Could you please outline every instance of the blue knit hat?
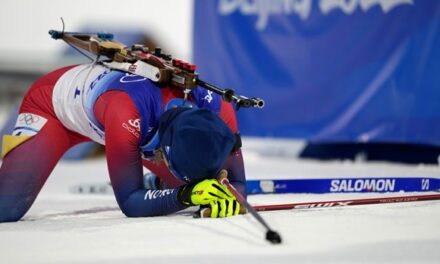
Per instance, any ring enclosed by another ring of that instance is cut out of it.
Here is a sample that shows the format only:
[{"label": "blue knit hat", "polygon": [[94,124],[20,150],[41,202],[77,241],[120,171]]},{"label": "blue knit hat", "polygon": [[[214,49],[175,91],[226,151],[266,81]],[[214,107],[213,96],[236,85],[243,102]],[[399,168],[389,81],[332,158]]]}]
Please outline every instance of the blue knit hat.
[{"label": "blue knit hat", "polygon": [[174,108],[165,112],[160,119],[159,128],[160,145],[170,168],[171,172],[179,179],[188,182],[196,181],[208,178],[214,178],[220,170],[235,144],[236,137],[225,123],[215,114],[207,109]]}]

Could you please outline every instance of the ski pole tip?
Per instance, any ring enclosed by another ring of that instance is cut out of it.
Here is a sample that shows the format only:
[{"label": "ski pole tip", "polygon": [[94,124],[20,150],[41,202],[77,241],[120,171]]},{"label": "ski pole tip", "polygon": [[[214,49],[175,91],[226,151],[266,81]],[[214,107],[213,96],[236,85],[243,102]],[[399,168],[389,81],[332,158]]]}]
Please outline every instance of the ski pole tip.
[{"label": "ski pole tip", "polygon": [[281,236],[277,232],[272,230],[268,230],[266,234],[266,240],[267,240],[273,244],[280,244],[282,241]]}]

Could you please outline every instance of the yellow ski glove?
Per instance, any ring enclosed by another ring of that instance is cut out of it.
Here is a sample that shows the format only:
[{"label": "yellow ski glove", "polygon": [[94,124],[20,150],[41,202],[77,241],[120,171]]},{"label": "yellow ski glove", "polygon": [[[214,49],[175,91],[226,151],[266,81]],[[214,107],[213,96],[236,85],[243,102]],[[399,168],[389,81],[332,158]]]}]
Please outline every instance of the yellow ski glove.
[{"label": "yellow ski glove", "polygon": [[234,198],[232,199],[228,198],[230,199],[221,199],[212,202],[208,205],[202,206],[205,208],[201,208],[200,213],[200,217],[222,218],[227,217],[238,215],[240,212],[240,205],[236,199]]},{"label": "yellow ski glove", "polygon": [[195,183],[190,183],[180,188],[178,196],[179,201],[183,204],[188,206],[197,205],[207,205],[213,202],[226,199],[231,200],[235,200],[234,195],[225,187],[219,183],[216,179],[208,179]]}]

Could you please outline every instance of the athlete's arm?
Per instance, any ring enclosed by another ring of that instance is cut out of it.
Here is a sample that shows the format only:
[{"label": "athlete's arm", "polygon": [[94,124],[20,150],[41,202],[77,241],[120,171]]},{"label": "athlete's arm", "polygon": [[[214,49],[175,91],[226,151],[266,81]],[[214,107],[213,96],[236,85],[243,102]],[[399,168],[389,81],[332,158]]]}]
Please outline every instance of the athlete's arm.
[{"label": "athlete's arm", "polygon": [[[230,154],[225,163],[224,167],[228,172],[228,178],[230,182],[240,193],[246,197],[247,194],[246,189],[246,179],[243,158],[241,148]],[[221,105],[220,113],[219,115],[224,122],[226,123],[233,133],[239,133],[238,128],[236,116],[235,112],[231,103],[228,103],[222,100]]]},{"label": "athlete's arm", "polygon": [[142,166],[142,161],[139,149],[140,133],[136,127],[132,125],[140,117],[134,104],[125,92],[117,91],[111,91],[105,93],[99,97],[95,105],[94,110],[95,116],[105,129],[106,158],[111,182],[118,204],[124,214],[129,217],[137,217],[163,215],[175,212],[186,208],[177,199],[177,193],[178,189],[160,190],[144,190],[142,177],[143,173]]}]

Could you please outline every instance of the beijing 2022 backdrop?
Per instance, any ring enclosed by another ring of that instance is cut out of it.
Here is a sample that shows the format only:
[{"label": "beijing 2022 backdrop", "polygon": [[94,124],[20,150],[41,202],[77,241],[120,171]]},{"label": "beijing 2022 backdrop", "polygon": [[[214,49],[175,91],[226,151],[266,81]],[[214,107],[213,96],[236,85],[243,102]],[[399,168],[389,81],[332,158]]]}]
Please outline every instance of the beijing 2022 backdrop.
[{"label": "beijing 2022 backdrop", "polygon": [[239,111],[240,128],[243,135],[304,138],[316,142],[374,142],[430,144],[440,146],[440,1],[435,0],[231,0],[195,1],[194,38],[194,59],[203,78],[221,86],[234,88],[237,93],[252,97],[260,97],[266,100],[266,107],[262,109],[243,109]]}]

